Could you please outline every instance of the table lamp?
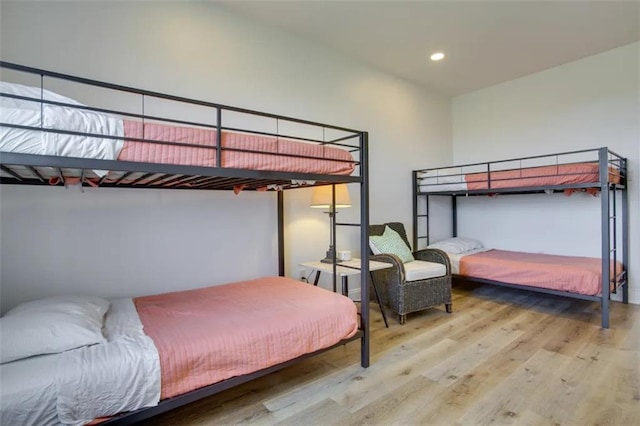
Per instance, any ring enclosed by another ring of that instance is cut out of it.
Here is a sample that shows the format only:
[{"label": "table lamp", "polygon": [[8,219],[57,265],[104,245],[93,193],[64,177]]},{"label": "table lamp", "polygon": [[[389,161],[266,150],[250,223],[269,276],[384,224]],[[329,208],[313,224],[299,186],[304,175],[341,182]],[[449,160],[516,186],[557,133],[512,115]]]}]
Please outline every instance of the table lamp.
[{"label": "table lamp", "polygon": [[[325,212],[329,215],[330,221],[330,242],[329,249],[326,253],[326,257],[320,261],[326,263],[333,263],[335,258],[338,263],[342,260],[336,259],[334,243],[334,230],[336,209],[351,207],[351,202],[347,185],[345,184],[336,184],[332,185],[317,186],[313,188],[312,198],[310,207],[315,208],[324,208],[329,210]],[[334,196],[333,189],[335,189],[335,206],[334,203]]]}]

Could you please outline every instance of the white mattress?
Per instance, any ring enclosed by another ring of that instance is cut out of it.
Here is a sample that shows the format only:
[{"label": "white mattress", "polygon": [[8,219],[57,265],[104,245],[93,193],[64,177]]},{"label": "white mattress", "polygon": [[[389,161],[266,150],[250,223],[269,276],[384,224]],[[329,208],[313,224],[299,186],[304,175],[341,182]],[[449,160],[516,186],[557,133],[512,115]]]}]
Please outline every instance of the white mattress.
[{"label": "white mattress", "polygon": [[111,302],[103,331],[108,343],[85,347],[58,354],[29,358],[0,365],[0,425],[52,425],[65,424],[82,425],[95,418],[158,404],[161,389],[159,357],[151,339],[143,333],[142,325],[131,299],[119,299]]},{"label": "white mattress", "polygon": [[[122,119],[112,115],[71,107],[65,107],[20,99],[1,97],[0,102],[0,122],[16,125],[94,134],[104,136],[112,136],[116,139],[63,134],[27,129],[0,127],[0,151],[29,154],[63,156],[98,159],[115,160],[123,146],[124,127]],[[84,106],[76,101],[46,90],[41,92],[40,88],[5,82],[0,82],[0,92],[9,94],[63,103],[80,107]],[[103,176],[106,172],[96,171],[99,176]]]},{"label": "white mattress", "polygon": [[461,253],[454,253],[446,252],[449,257],[451,265],[452,274],[459,274],[460,266],[460,261],[463,256],[469,255],[486,251],[491,250],[488,248],[480,248],[472,250]]}]

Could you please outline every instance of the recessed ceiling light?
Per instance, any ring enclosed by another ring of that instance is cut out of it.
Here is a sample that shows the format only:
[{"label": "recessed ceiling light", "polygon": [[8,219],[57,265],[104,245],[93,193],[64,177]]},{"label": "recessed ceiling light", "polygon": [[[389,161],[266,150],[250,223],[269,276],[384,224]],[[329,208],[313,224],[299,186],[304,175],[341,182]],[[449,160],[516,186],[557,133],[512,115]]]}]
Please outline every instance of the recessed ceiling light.
[{"label": "recessed ceiling light", "polygon": [[445,56],[444,53],[440,52],[436,52],[438,53],[433,53],[430,57],[431,60],[434,61],[438,61],[442,60]]}]

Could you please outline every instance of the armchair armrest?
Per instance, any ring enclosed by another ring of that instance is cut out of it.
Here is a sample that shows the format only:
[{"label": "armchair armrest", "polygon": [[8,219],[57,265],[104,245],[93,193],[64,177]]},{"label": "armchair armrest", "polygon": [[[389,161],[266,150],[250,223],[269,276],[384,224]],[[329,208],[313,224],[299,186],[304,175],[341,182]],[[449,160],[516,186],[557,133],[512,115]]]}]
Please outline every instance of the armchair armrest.
[{"label": "armchair armrest", "polygon": [[[405,272],[403,263],[396,255],[390,254],[380,254],[378,255],[370,255],[369,260],[374,261],[383,262],[392,264],[392,268],[387,268],[374,271],[371,271],[372,278],[377,288],[382,304],[390,307],[389,300],[389,295],[390,289],[396,288],[404,284],[405,280]],[[370,294],[370,300],[375,300],[374,294]]]},{"label": "armchair armrest", "polygon": [[[382,270],[385,271],[392,272],[394,275],[397,274],[397,280],[401,283],[405,281],[405,271],[403,262],[401,261],[399,257],[393,254],[385,253],[377,255],[369,255],[369,260],[393,264],[393,268]],[[373,271],[374,273],[379,271]]]},{"label": "armchair armrest", "polygon": [[425,249],[417,251],[413,253],[415,259],[425,261],[443,264],[445,265],[447,275],[451,275],[451,266],[449,258],[447,254],[443,251],[439,249],[431,248],[433,249]]}]

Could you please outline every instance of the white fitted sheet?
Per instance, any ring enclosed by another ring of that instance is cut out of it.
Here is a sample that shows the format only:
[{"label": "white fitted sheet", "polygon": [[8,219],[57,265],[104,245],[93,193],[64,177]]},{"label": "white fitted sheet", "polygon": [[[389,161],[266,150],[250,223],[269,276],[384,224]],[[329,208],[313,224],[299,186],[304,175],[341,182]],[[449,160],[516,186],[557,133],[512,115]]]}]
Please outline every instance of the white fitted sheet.
[{"label": "white fitted sheet", "polygon": [[[66,107],[19,99],[3,97],[0,101],[0,121],[10,124],[108,136],[116,137],[120,139],[62,134],[26,129],[0,127],[0,151],[8,152],[112,160],[116,160],[123,146],[124,127],[122,119],[113,115],[71,107]],[[42,92],[38,88],[0,81],[0,92],[37,99],[41,97],[46,100],[64,103],[80,107],[84,106],[73,100],[49,91]],[[107,173],[105,171],[95,171],[100,177]]]},{"label": "white fitted sheet", "polygon": [[55,425],[59,424],[56,407],[57,394],[56,385],[56,369],[60,355],[54,354],[24,359],[0,365],[0,425]]},{"label": "white fitted sheet", "polygon": [[429,170],[418,174],[419,182],[419,191],[424,192],[457,191],[467,191],[467,186],[464,174],[461,167],[454,167],[452,168]]},{"label": "white fitted sheet", "polygon": [[463,183],[453,183],[422,185],[419,186],[419,192],[427,192],[432,193],[436,192],[453,191],[467,191],[467,182]]},{"label": "white fitted sheet", "polygon": [[51,355],[30,358],[0,365],[0,425],[42,425],[65,424],[82,425],[96,418],[144,407],[156,405],[159,401],[161,388],[159,358],[152,340],[143,333],[143,328],[131,299],[119,299],[111,302],[103,331],[108,342]]},{"label": "white fitted sheet", "polygon": [[460,268],[460,261],[463,256],[469,255],[486,251],[492,250],[488,248],[479,248],[475,249],[461,253],[454,253],[446,252],[450,260],[451,266],[452,274],[459,274]]}]

